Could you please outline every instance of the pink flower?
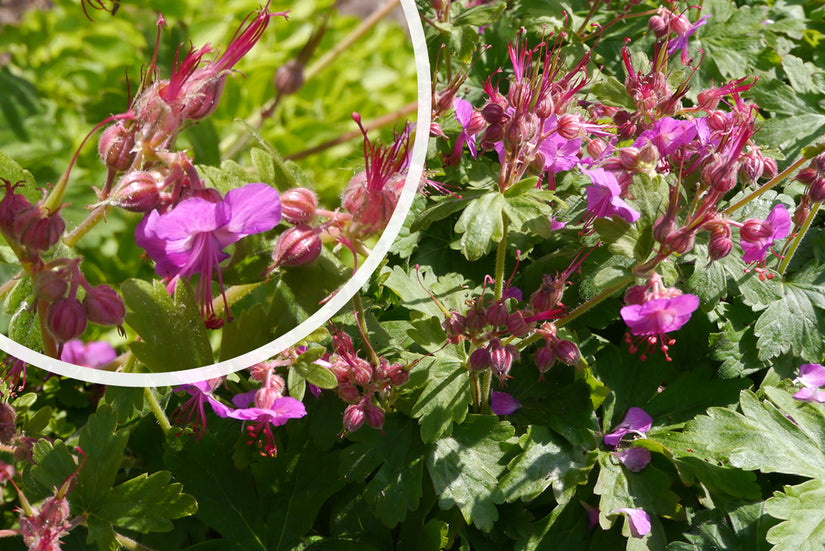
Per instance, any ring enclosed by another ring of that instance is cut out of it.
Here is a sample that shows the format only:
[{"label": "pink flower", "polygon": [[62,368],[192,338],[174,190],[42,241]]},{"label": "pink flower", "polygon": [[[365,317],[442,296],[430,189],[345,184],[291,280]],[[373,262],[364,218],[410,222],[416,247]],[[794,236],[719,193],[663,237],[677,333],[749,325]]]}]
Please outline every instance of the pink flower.
[{"label": "pink flower", "polygon": [[202,437],[206,428],[206,415],[204,405],[209,404],[215,414],[222,418],[227,417],[232,410],[216,399],[212,393],[222,380],[218,378],[175,387],[173,391],[183,391],[192,396],[172,413],[172,422],[181,426],[190,426],[194,430],[196,439]]},{"label": "pink flower", "polygon": [[76,339],[65,342],[60,355],[60,360],[77,365],[93,368],[100,368],[111,362],[117,357],[117,353],[113,347],[107,342],[101,341],[92,341],[85,344],[80,339]]},{"label": "pink flower", "polygon": [[652,417],[639,407],[631,407],[622,422],[614,428],[614,431],[604,436],[603,440],[606,445],[612,447],[617,446],[626,434],[634,434],[642,436],[652,427]]},{"label": "pink flower", "polygon": [[284,425],[288,420],[305,416],[306,410],[303,402],[291,397],[282,397],[274,400],[269,408],[252,407],[230,411],[226,417],[253,422],[247,428],[249,442],[257,442],[262,455],[273,457],[278,453],[271,427]]},{"label": "pink flower", "polygon": [[[676,33],[676,39],[671,39],[668,43],[668,55],[673,55],[678,48],[680,51],[680,57],[682,64],[687,65],[689,61],[689,51],[688,38],[694,34],[701,26],[705,25],[709,16],[703,16],[696,22],[689,25],[686,29],[678,25],[674,25]],[[684,16],[678,15],[677,17],[685,19]]]},{"label": "pink flower", "polygon": [[648,534],[651,529],[650,519],[648,514],[644,510],[636,508],[620,508],[613,511],[613,513],[621,513],[626,516],[632,537],[640,538]]},{"label": "pink flower", "polygon": [[613,454],[626,468],[632,472],[640,472],[648,465],[651,459],[650,449],[638,447],[631,447],[613,452]]},{"label": "pink flower", "polygon": [[201,309],[208,326],[219,327],[223,322],[216,318],[212,305],[211,282],[213,274],[216,270],[222,294],[223,290],[219,264],[230,256],[222,249],[246,236],[270,230],[280,222],[281,208],[278,191],[264,183],[254,183],[229,191],[224,199],[214,202],[201,197],[192,197],[179,203],[171,210],[163,214],[155,210],[148,214],[138,225],[135,232],[136,243],[145,250],[156,263],[156,270],[159,275],[173,279],[190,276],[199,272],[198,293]]},{"label": "pink flower", "polygon": [[502,392],[493,391],[491,394],[490,404],[493,414],[501,416],[504,415],[511,415],[521,407],[521,403],[509,394]]},{"label": "pink flower", "polygon": [[[645,354],[650,347],[658,343],[666,358],[669,362],[668,349],[676,341],[668,337],[667,333],[678,330],[690,319],[691,315],[699,306],[699,300],[697,296],[690,294],[682,294],[667,298],[655,298],[639,304],[631,304],[620,309],[620,314],[633,335],[647,337],[636,341],[643,340],[647,341],[647,347],[640,358],[645,359]],[[635,353],[638,348],[629,334],[626,339],[630,347],[630,352]]]},{"label": "pink flower", "polygon": [[582,172],[590,178],[592,185],[587,187],[587,202],[588,220],[606,217],[619,216],[631,225],[640,218],[640,213],[635,210],[620,197],[621,189],[614,174],[601,168],[587,169],[581,167]]},{"label": "pink flower", "polygon": [[802,383],[803,387],[793,395],[793,398],[801,401],[825,403],[825,391],[821,387],[825,386],[825,367],[819,364],[805,364],[800,367],[799,376],[792,382],[797,383]]},{"label": "pink flower", "polygon": [[[790,232],[791,224],[791,218],[784,204],[777,204],[765,220],[753,219],[744,220],[740,229],[740,243],[744,253],[743,258],[744,263],[756,263],[757,267],[753,270],[759,274],[760,279],[765,279],[765,267],[767,255],[775,241],[787,237]],[[773,274],[768,274],[767,278],[772,280]]]}]

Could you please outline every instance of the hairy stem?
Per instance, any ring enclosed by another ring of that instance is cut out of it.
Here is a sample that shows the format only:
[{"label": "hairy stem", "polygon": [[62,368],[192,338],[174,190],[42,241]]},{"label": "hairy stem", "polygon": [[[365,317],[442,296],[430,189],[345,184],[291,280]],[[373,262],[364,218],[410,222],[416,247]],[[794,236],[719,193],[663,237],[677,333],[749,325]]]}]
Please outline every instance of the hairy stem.
[{"label": "hairy stem", "polygon": [[781,277],[785,272],[801,242],[811,225],[822,203],[815,203],[804,223],[790,244],[783,253],[782,259],[777,270]]},{"label": "hairy stem", "polygon": [[99,205],[93,209],[86,219],[82,222],[73,230],[62,238],[62,242],[69,247],[74,247],[82,237],[92,229],[96,224],[105,219],[105,217],[109,209],[109,205]]},{"label": "hairy stem", "polygon": [[796,170],[809,159],[803,156],[762,186],[722,212],[723,215],[729,215],[736,210],[740,208],[762,194],[770,189],[783,180]]},{"label": "hairy stem", "polygon": [[119,533],[115,532],[115,537],[118,543],[124,548],[130,551],[153,551],[153,549],[142,544],[126,536]]},{"label": "hairy stem", "polygon": [[502,213],[503,229],[503,235],[501,240],[498,244],[496,255],[496,260],[494,278],[494,299],[497,300],[501,299],[503,295],[505,262],[506,258],[507,235],[509,226],[509,220],[506,214]]},{"label": "hairy stem", "polygon": [[168,434],[171,429],[171,425],[163,409],[160,405],[150,387],[146,387],[144,390],[144,398],[149,404],[153,414],[157,420],[164,435]]}]

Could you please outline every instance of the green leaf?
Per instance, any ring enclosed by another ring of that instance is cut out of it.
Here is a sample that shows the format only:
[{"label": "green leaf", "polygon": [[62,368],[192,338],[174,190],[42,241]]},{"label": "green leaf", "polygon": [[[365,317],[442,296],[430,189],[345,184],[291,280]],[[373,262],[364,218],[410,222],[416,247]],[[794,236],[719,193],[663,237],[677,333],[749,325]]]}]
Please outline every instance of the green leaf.
[{"label": "green leaf", "polygon": [[113,484],[122,461],[129,434],[126,430],[116,431],[117,423],[117,415],[110,405],[103,404],[89,417],[86,425],[80,431],[78,445],[85,454],[85,462],[77,478],[77,485],[72,493],[85,512],[97,512],[99,507],[98,502],[109,490]]},{"label": "green leaf", "polygon": [[384,285],[390,289],[399,296],[405,308],[443,319],[445,315],[438,306],[430,295],[431,293],[446,310],[464,311],[465,307],[465,300],[471,296],[472,289],[468,289],[468,283],[461,274],[451,273],[438,277],[434,273],[433,269],[429,267],[421,267],[417,272],[413,269],[408,272],[399,266],[394,266]]},{"label": "green leaf", "polygon": [[767,541],[775,545],[771,551],[810,551],[821,550],[825,545],[825,487],[822,480],[810,480],[796,486],[785,486],[782,492],[775,492],[773,496],[765,502],[765,509],[768,514],[784,521],[770,529],[767,534]]},{"label": "green leaf", "polygon": [[631,225],[621,218],[617,216],[611,219],[603,218],[596,219],[593,224],[594,229],[598,234],[602,242],[608,245],[610,252],[616,255],[621,255],[631,259],[644,260],[647,255],[645,251],[652,243],[644,243],[641,237],[640,230],[636,224]]},{"label": "green leaf", "polygon": [[538,176],[530,176],[512,185],[505,190],[503,194],[506,198],[516,197],[536,188],[539,180]]},{"label": "green leaf", "polygon": [[768,360],[784,353],[791,352],[798,357],[819,358],[825,353],[825,341],[821,338],[825,331],[825,289],[822,284],[822,276],[810,282],[797,275],[794,280],[790,281],[773,283],[781,293],[781,298],[770,304],[760,316],[754,327],[754,332],[758,339],[759,360]]},{"label": "green leaf", "polygon": [[510,222],[510,231],[518,232],[519,231],[546,239],[552,234],[550,227],[550,219],[554,211],[549,203],[550,198],[544,196],[553,194],[532,189],[520,195],[505,198],[504,211]]},{"label": "green leaf", "polygon": [[29,171],[25,170],[17,163],[5,154],[0,151],[0,177],[9,181],[12,185],[20,181],[24,184],[16,189],[17,193],[21,193],[33,204],[42,199],[42,195],[36,186],[35,179]]},{"label": "green leaf", "polygon": [[636,105],[623,83],[613,76],[608,76],[595,82],[591,88],[591,92],[606,105],[623,108],[632,111],[636,111]]},{"label": "green leaf", "polygon": [[712,348],[711,357],[715,360],[723,362],[719,369],[719,376],[725,378],[741,377],[769,367],[769,363],[758,358],[757,340],[753,330],[753,325],[749,324],[745,328],[736,330],[728,318],[720,333],[714,333],[709,336],[709,342]]},{"label": "green leaf", "polygon": [[596,459],[597,454],[573,446],[552,432],[547,427],[533,425],[529,427],[527,433],[520,438],[519,444],[524,451],[508,464],[508,472],[501,478],[500,487],[507,503],[520,499],[526,502],[536,498],[546,489],[552,485],[556,500],[560,505],[568,502],[575,492],[576,486],[585,482],[589,471]]},{"label": "green leaf", "polygon": [[615,520],[616,510],[622,508],[640,508],[646,511],[651,517],[655,515],[667,518],[677,518],[682,512],[679,497],[670,490],[671,478],[653,465],[649,465],[642,471],[635,473],[626,470],[608,453],[602,453],[599,458],[600,471],[593,493],[601,496],[599,504],[599,521],[602,528],[609,529]]},{"label": "green leaf", "polygon": [[170,520],[194,514],[197,509],[197,504],[192,496],[183,493],[181,484],[170,484],[171,474],[167,470],[150,474],[145,473],[118,485],[96,502],[96,516],[119,527],[144,533],[171,530],[173,526]]},{"label": "green leaf", "polygon": [[190,287],[183,280],[177,283],[174,299],[170,297],[164,285],[157,280],[151,283],[133,278],[123,283],[121,289],[126,303],[130,310],[127,314],[126,321],[140,336],[142,340],[131,343],[131,348],[137,358],[153,372],[176,371],[204,366],[213,363],[211,349],[206,329]]},{"label": "green leaf", "polygon": [[103,398],[103,403],[109,404],[113,408],[117,414],[117,421],[118,425],[122,425],[136,418],[142,412],[144,404],[144,388],[139,388],[111,386],[107,386]]},{"label": "green leaf", "polygon": [[42,486],[42,490],[51,493],[62,485],[66,479],[76,471],[77,465],[75,459],[63,441],[59,440],[52,442],[45,439],[38,440],[31,451],[34,463],[31,469],[32,477]]},{"label": "green leaf", "polygon": [[225,361],[239,356],[266,344],[272,341],[275,337],[267,320],[267,311],[263,304],[257,302],[251,307],[242,311],[233,322],[223,325],[220,354],[220,360]]},{"label": "green leaf", "polygon": [[494,243],[498,243],[504,236],[504,225],[502,215],[506,203],[501,193],[493,191],[475,199],[467,205],[455,226],[455,231],[462,235],[460,242],[462,252],[468,260],[475,261],[490,252]]},{"label": "green leaf", "polygon": [[424,377],[426,383],[411,412],[412,416],[419,419],[421,427],[421,437],[424,442],[433,442],[451,432],[454,423],[462,423],[466,417],[471,399],[471,392],[469,374],[462,361],[456,356],[445,352],[438,356],[426,359],[413,368],[410,373],[411,382]]},{"label": "green leaf", "polygon": [[425,449],[420,439],[416,424],[398,415],[387,415],[382,431],[359,430],[347,437],[357,443],[346,448],[341,455],[340,474],[349,482],[359,483],[369,480],[364,489],[364,498],[374,515],[389,527],[393,527],[406,518],[408,510],[416,510],[421,498]]},{"label": "green leaf", "polygon": [[410,226],[410,233],[427,229],[432,223],[443,219],[460,210],[464,209],[466,205],[478,197],[487,193],[485,190],[467,190],[462,192],[462,196],[450,196],[438,201],[435,205],[428,208],[423,211],[415,217]]},{"label": "green leaf", "polygon": [[431,446],[427,459],[427,467],[439,500],[440,509],[446,510],[454,506],[458,507],[466,521],[483,531],[490,531],[498,517],[496,505],[503,502],[504,496],[498,484],[498,477],[506,470],[503,461],[513,440],[514,430],[509,423],[499,421],[496,416],[471,415],[460,425],[455,428],[452,435],[438,440]]},{"label": "green leaf", "polygon": [[688,424],[685,430],[687,438],[704,447],[719,460],[729,460],[732,465],[747,470],[757,470],[768,473],[783,473],[821,479],[825,479],[825,453],[822,448],[825,443],[825,413],[822,406],[797,402],[785,391],[768,387],[767,391],[772,401],[760,401],[753,392],[743,391],[740,396],[741,413],[722,408],[709,408],[706,416],[700,416]]}]

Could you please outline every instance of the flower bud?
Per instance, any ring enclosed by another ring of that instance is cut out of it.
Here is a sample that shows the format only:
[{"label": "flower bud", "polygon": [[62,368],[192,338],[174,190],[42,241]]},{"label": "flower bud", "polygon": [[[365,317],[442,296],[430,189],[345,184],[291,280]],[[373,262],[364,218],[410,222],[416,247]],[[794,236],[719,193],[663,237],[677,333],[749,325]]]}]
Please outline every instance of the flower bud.
[{"label": "flower bud", "polygon": [[302,224],[288,229],[280,235],[272,256],[275,266],[281,266],[294,267],[307,265],[318,259],[322,250],[322,243],[316,230],[306,224]]},{"label": "flower bud", "polygon": [[825,173],[825,153],[820,153],[814,158],[814,162],[820,174]]},{"label": "flower bud", "polygon": [[357,404],[350,404],[345,410],[343,417],[343,421],[344,431],[348,433],[356,432],[364,423],[366,416],[361,403]]},{"label": "flower bud", "polygon": [[596,159],[600,158],[603,155],[607,148],[607,144],[603,140],[599,139],[590,139],[587,144],[586,149],[591,158]]},{"label": "flower bud", "polygon": [[499,142],[502,138],[504,133],[504,125],[500,123],[491,123],[481,136],[480,147],[485,150],[493,150],[495,143]]},{"label": "flower bud", "polygon": [[0,443],[8,445],[17,433],[16,422],[16,413],[13,407],[5,401],[0,404]]},{"label": "flower bud", "polygon": [[262,387],[255,392],[254,399],[254,406],[263,409],[270,409],[274,403],[275,400],[283,396],[276,388]]},{"label": "flower bud", "polygon": [[810,185],[808,189],[808,196],[811,202],[815,203],[819,203],[825,201],[825,177],[819,175]]},{"label": "flower bud", "polygon": [[558,122],[557,131],[559,135],[566,139],[571,140],[581,136],[585,133],[581,123],[579,116],[575,114],[567,113],[558,118]]},{"label": "flower bud", "polygon": [[778,173],[778,167],[775,159],[768,157],[763,157],[763,161],[764,167],[763,177],[767,179],[771,179],[775,177]]},{"label": "flower bud", "polygon": [[736,172],[733,166],[725,160],[717,155],[714,155],[712,159],[702,168],[701,173],[702,180],[720,194],[728,193],[736,184]]},{"label": "flower bud", "polygon": [[557,359],[568,366],[574,366],[579,362],[580,354],[576,344],[568,340],[560,340],[554,344],[554,352]]},{"label": "flower bud", "polygon": [[296,59],[292,59],[278,69],[275,74],[274,79],[274,87],[279,94],[286,95],[294,94],[304,85],[304,64]]},{"label": "flower bud", "polygon": [[486,316],[489,324],[494,327],[506,325],[509,313],[503,299],[495,302],[487,309]]},{"label": "flower bud", "polygon": [[125,318],[125,307],[119,294],[112,287],[102,284],[87,290],[83,303],[87,316],[88,321],[102,325],[121,326]]},{"label": "flower bud", "polygon": [[730,233],[730,229],[725,225],[721,225],[716,227],[715,227],[711,233],[709,241],[709,256],[712,261],[715,261],[725,257],[731,252],[733,245]]},{"label": "flower bud", "polygon": [[771,224],[763,220],[755,219],[749,219],[745,221],[740,229],[740,235],[742,239],[748,242],[757,242],[768,238],[772,235],[773,231]]},{"label": "flower bud", "polygon": [[45,500],[41,506],[40,518],[45,525],[53,528],[61,528],[64,523],[69,517],[70,509],[68,501],[65,496],[60,498],[53,496]]},{"label": "flower bud", "polygon": [[796,226],[803,226],[805,222],[810,214],[810,207],[807,202],[808,201],[803,200],[797,207],[793,215],[792,220]]},{"label": "flower bud", "polygon": [[39,208],[34,210],[40,214],[28,227],[24,229],[20,235],[20,243],[32,249],[45,251],[49,249],[57,243],[65,230],[65,223],[62,218],[57,212],[43,216],[42,212]]},{"label": "flower bud", "polygon": [[131,171],[122,178],[112,196],[111,203],[116,206],[132,212],[147,213],[154,209],[158,206],[160,195],[158,181],[159,174],[155,172],[141,171]]},{"label": "flower bud", "polygon": [[487,348],[478,348],[470,354],[468,365],[469,369],[473,371],[482,371],[490,367],[490,354]]},{"label": "flower bud", "polygon": [[650,18],[648,24],[649,30],[654,33],[657,38],[660,39],[667,35],[668,31],[668,26],[663,17],[659,15],[655,15]]},{"label": "flower bud", "polygon": [[465,317],[457,312],[452,311],[447,319],[441,324],[449,339],[455,340],[455,342],[463,336],[466,326],[467,321]]},{"label": "flower bud", "polygon": [[365,422],[371,427],[377,429],[382,429],[385,417],[385,413],[382,408],[373,404],[372,404],[371,400],[365,404]]},{"label": "flower bud", "polygon": [[534,109],[535,114],[540,118],[545,120],[551,117],[555,111],[555,103],[551,93],[545,93],[537,99]]},{"label": "flower bud", "polygon": [[510,86],[507,97],[511,105],[516,108],[527,105],[531,102],[532,96],[532,91],[530,82],[522,79],[521,81],[512,83]]},{"label": "flower bud", "polygon": [[135,157],[135,132],[133,128],[129,128],[124,121],[116,121],[102,133],[99,141],[98,148],[101,159],[108,168],[115,171],[123,172],[129,169],[134,161]]},{"label": "flower bud", "polygon": [[644,303],[646,298],[646,286],[642,285],[635,285],[628,288],[625,293],[624,302],[625,305],[639,305]]},{"label": "flower bud", "polygon": [[817,170],[812,167],[806,167],[798,172],[794,179],[804,184],[808,185],[812,183],[818,176]]},{"label": "flower bud", "polygon": [[47,302],[53,302],[65,296],[68,289],[68,283],[62,273],[52,270],[41,270],[33,275],[34,296]]},{"label": "flower bud", "polygon": [[318,206],[318,199],[316,194],[307,188],[299,187],[290,189],[280,195],[282,210],[282,218],[293,225],[302,224],[307,222],[312,219]]},{"label": "flower bud", "polygon": [[531,307],[534,312],[545,312],[554,308],[561,303],[565,287],[565,282],[563,278],[557,278],[550,274],[544,274],[542,278],[542,284],[539,289],[532,294],[530,298],[530,303]]},{"label": "flower bud", "polygon": [[676,229],[676,224],[675,217],[667,213],[658,217],[653,226],[653,236],[656,241],[660,243],[666,243],[668,238]]},{"label": "flower bud", "polygon": [[487,319],[483,310],[477,307],[469,310],[466,316],[466,328],[472,333],[477,333],[486,327],[487,323]]},{"label": "flower bud", "polygon": [[683,254],[693,249],[695,241],[695,234],[689,230],[684,228],[670,234],[666,240],[666,246],[672,251],[679,254]]},{"label": "flower bud", "polygon": [[715,110],[708,113],[707,120],[708,127],[712,130],[718,132],[726,132],[731,124],[729,117],[722,111]]},{"label": "flower bud", "polygon": [[639,148],[631,146],[620,148],[617,152],[619,161],[623,169],[631,171],[635,169],[639,161]]},{"label": "flower bud", "polygon": [[186,82],[182,91],[184,98],[181,113],[184,118],[195,121],[201,120],[214,112],[224,89],[226,80],[225,76],[210,76],[206,77],[198,75],[199,71],[196,71],[194,75]]},{"label": "flower bud", "polygon": [[755,153],[744,156],[743,161],[740,166],[738,173],[739,177],[746,181],[753,182],[757,181],[762,175],[764,171],[764,162],[761,154]]},{"label": "flower bud", "polygon": [[56,340],[63,342],[71,340],[80,336],[85,330],[87,323],[87,316],[86,311],[82,304],[76,299],[67,297],[58,300],[50,304],[47,311],[46,322],[47,327]]},{"label": "flower bud", "polygon": [[515,337],[523,337],[529,330],[529,326],[524,317],[523,313],[520,311],[516,311],[508,316],[506,323],[509,334]]},{"label": "flower bud", "polygon": [[404,384],[408,379],[408,373],[404,366],[398,363],[391,363],[382,357],[379,363],[379,370],[381,374],[381,377],[388,381],[392,386],[398,386]]},{"label": "flower bud", "polygon": [[360,393],[357,387],[349,381],[339,381],[339,383],[336,390],[340,398],[347,403],[354,404],[360,401]]},{"label": "flower bud", "polygon": [[481,110],[481,115],[486,122],[492,124],[500,124],[505,115],[505,111],[502,106],[496,103],[487,103]]},{"label": "flower bud", "polygon": [[554,351],[550,346],[547,345],[538,349],[535,354],[534,359],[537,367],[542,374],[547,372],[555,362],[556,358]]},{"label": "flower bud", "polygon": [[499,378],[506,378],[512,366],[514,359],[518,357],[518,350],[512,345],[503,346],[498,339],[493,339],[489,344],[487,348],[489,352],[490,360],[490,366]]},{"label": "flower bud", "polygon": [[363,386],[369,385],[373,378],[373,369],[370,363],[365,360],[356,357],[353,364],[349,366],[349,370],[350,380],[356,384]]},{"label": "flower bud", "polygon": [[18,230],[18,222],[21,218],[32,217],[32,220],[38,216],[37,210],[23,194],[14,193],[14,186],[5,181],[6,193],[2,200],[0,200],[0,230],[11,240],[18,241],[23,228]]}]

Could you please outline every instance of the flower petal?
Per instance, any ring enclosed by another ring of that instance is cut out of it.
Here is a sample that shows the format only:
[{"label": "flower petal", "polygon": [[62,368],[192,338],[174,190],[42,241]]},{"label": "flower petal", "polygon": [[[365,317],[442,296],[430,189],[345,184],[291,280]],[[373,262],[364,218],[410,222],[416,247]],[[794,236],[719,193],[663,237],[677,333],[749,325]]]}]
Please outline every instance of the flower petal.
[{"label": "flower petal", "polygon": [[245,236],[270,230],[280,222],[281,216],[281,204],[278,191],[269,185],[261,183],[253,183],[240,188],[233,189],[226,194],[224,202],[228,205],[231,217],[226,225],[226,231],[234,235],[233,241],[225,242],[223,233],[219,238],[223,247]]},{"label": "flower petal", "polygon": [[502,392],[497,392],[495,391],[491,393],[490,404],[492,412],[496,415],[510,415],[516,411],[521,407],[521,403],[509,394]]}]

